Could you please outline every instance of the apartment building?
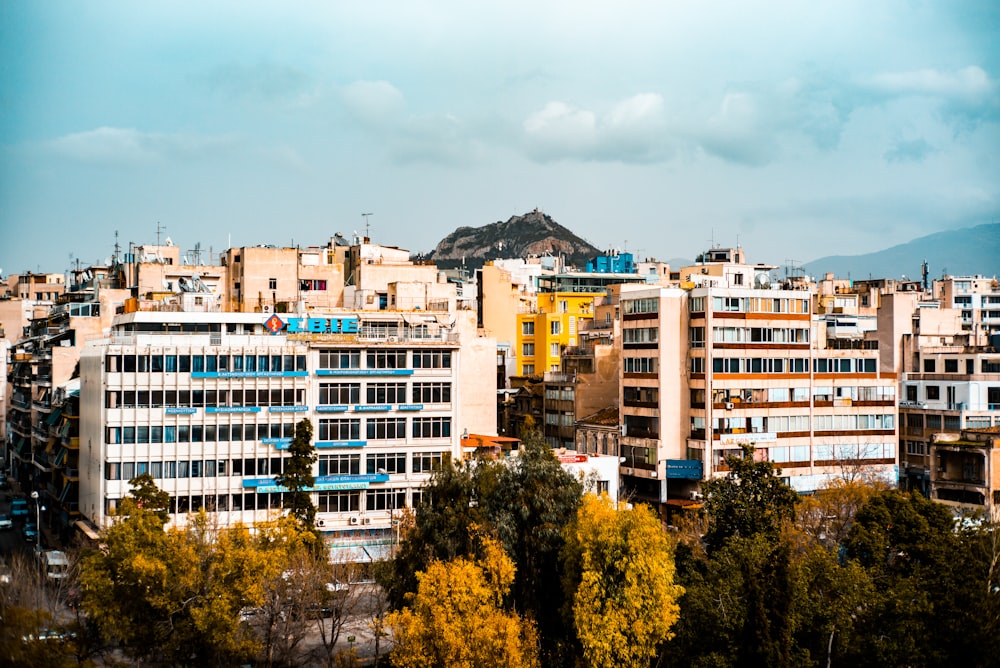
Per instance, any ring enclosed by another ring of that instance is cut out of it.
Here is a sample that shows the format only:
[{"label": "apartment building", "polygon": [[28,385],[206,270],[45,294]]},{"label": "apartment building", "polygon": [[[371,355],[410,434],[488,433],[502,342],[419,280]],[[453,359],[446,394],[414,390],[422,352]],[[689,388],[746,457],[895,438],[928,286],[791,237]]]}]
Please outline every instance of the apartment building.
[{"label": "apartment building", "polygon": [[791,486],[802,492],[814,491],[832,477],[865,473],[894,483],[897,478],[896,395],[897,373],[880,367],[877,321],[841,312],[813,315],[814,286],[792,281],[772,285],[771,266],[746,264],[741,249],[713,249],[700,257],[700,264],[680,269],[680,288],[621,287],[622,344],[622,446],[624,485],[641,498],[666,500],[696,495],[698,479],[725,474],[725,455],[739,453],[741,445],[753,444],[759,456],[776,463]]},{"label": "apartment building", "polygon": [[170,497],[171,521],[183,526],[189,514],[203,507],[221,526],[265,520],[282,509],[282,489],[276,485],[296,423],[307,417],[312,422],[317,459],[313,497],[318,509],[317,522],[333,550],[370,548],[368,555],[392,537],[392,512],[415,505],[432,468],[445,457],[461,457],[460,436],[465,430],[493,434],[496,424],[493,376],[478,373],[495,355],[495,342],[477,337],[473,313],[422,313],[422,322],[409,321],[401,313],[338,311],[285,316],[250,313],[141,311],[118,316],[108,339],[90,346],[81,357],[80,508],[91,521],[101,527],[129,490],[128,479],[147,472]]},{"label": "apartment building", "polygon": [[964,490],[951,485],[932,490],[931,485],[941,465],[932,452],[934,441],[941,434],[957,434],[963,430],[983,429],[1000,425],[1000,335],[970,330],[965,309],[945,307],[935,299],[918,303],[911,317],[912,329],[903,336],[902,349],[903,367],[900,402],[900,455],[903,465],[903,485],[939,500],[956,502],[967,501],[976,506],[982,506],[981,490]]},{"label": "apartment building", "polygon": [[939,302],[941,307],[960,310],[962,328],[976,335],[982,333],[1000,333],[1000,284],[995,277],[985,277],[981,275],[959,277],[947,275],[941,279],[933,281],[933,295]]}]

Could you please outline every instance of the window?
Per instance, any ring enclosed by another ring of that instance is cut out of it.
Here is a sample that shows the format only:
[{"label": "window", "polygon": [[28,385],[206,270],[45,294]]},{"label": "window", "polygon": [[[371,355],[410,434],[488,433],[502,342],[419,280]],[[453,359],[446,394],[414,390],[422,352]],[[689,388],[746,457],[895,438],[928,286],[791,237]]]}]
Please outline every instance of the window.
[{"label": "window", "polygon": [[360,383],[320,383],[319,403],[328,405],[331,404],[343,405],[360,403]]},{"label": "window", "polygon": [[905,389],[906,389],[906,400],[910,402],[914,402],[918,401],[917,394],[918,389],[916,385],[907,385]]},{"label": "window", "polygon": [[654,314],[658,312],[658,308],[659,300],[655,298],[644,298],[642,299],[622,300],[622,312],[625,314],[640,314],[647,313]]},{"label": "window", "polygon": [[360,472],[360,455],[356,454],[337,454],[335,455],[319,455],[318,460],[320,476],[333,475],[358,475]]},{"label": "window", "polygon": [[523,321],[521,327],[522,331],[522,335],[529,336],[534,335],[535,331],[535,323],[532,321]]},{"label": "window", "polygon": [[940,390],[939,386],[930,385],[926,387],[926,396],[927,400],[940,400]]},{"label": "window", "polygon": [[369,404],[386,404],[405,403],[406,387],[405,383],[369,383],[366,388],[366,402]]},{"label": "window", "polygon": [[412,390],[412,401],[415,403],[451,403],[451,383],[414,383]]},{"label": "window", "polygon": [[275,278],[270,278],[268,279],[269,283],[269,289],[272,290],[276,290],[277,288],[277,279]]},{"label": "window", "polygon": [[522,368],[522,375],[534,375],[535,371],[535,364],[524,364]]},{"label": "window", "polygon": [[643,358],[629,357],[624,359],[624,373],[656,373],[656,358]]},{"label": "window", "polygon": [[366,510],[371,511],[396,509],[405,507],[405,498],[406,494],[404,489],[383,488],[381,489],[368,489],[365,491],[366,505]]},{"label": "window", "polygon": [[413,353],[413,367],[426,369],[429,368],[451,368],[451,350],[420,350]]},{"label": "window", "polygon": [[703,348],[705,345],[705,327],[689,327],[689,339],[691,348]]},{"label": "window", "polygon": [[923,371],[926,373],[931,373],[935,372],[935,359],[923,359]]},{"label": "window", "polygon": [[944,359],[944,371],[947,373],[958,373],[958,359]]},{"label": "window", "polygon": [[534,343],[523,343],[522,346],[522,356],[527,357],[533,357],[535,354],[535,348]]},{"label": "window", "polygon": [[427,418],[414,418],[413,423],[413,432],[412,436],[414,439],[423,438],[441,438],[450,437],[451,433],[451,417],[429,417]]},{"label": "window", "polygon": [[369,350],[366,355],[367,359],[367,368],[372,369],[402,369],[406,368],[406,351],[402,350]]},{"label": "window", "polygon": [[333,441],[356,440],[360,439],[360,419],[319,419],[318,437],[317,440],[324,441]]},{"label": "window", "polygon": [[559,357],[560,353],[560,343],[551,343],[550,348],[549,357]]},{"label": "window", "polygon": [[317,501],[317,512],[358,512],[360,509],[360,491],[337,491],[335,492],[322,492],[318,494]]},{"label": "window", "polygon": [[406,457],[405,453],[378,453],[376,454],[368,454],[366,460],[366,469],[368,474],[376,474],[380,473],[395,474],[406,474]]},{"label": "window", "polygon": [[555,335],[559,335],[561,332],[561,321],[552,321],[550,324],[550,334]]},{"label": "window", "polygon": [[658,339],[658,328],[653,327],[647,328],[630,328],[624,329],[622,334],[624,343],[628,344],[645,343],[655,343]]},{"label": "window", "polygon": [[441,466],[443,461],[444,452],[423,452],[412,454],[412,469],[413,473],[428,473]]},{"label": "window", "polygon": [[404,439],[406,435],[406,422],[405,418],[376,418],[368,420],[366,424],[367,438],[371,440]]},{"label": "window", "polygon": [[324,369],[356,369],[360,368],[360,350],[335,350],[321,350],[319,354],[319,368]]},{"label": "window", "polygon": [[705,371],[705,359],[701,357],[691,357],[690,372],[696,374],[703,374]]}]

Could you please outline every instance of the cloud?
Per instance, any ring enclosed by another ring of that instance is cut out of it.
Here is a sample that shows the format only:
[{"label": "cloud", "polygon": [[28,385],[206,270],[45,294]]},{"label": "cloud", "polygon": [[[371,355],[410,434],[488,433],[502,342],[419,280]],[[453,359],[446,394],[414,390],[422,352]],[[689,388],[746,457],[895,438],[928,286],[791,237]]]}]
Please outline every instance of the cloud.
[{"label": "cloud", "polygon": [[342,99],[346,108],[358,120],[365,125],[378,127],[397,122],[401,119],[406,106],[403,94],[393,85],[385,81],[356,81],[345,87],[342,92]]},{"label": "cloud", "polygon": [[668,137],[663,97],[654,93],[642,93],[617,102],[603,115],[559,101],[549,102],[541,109],[530,114],[522,123],[522,136],[529,155],[540,162],[574,159],[634,163],[645,163],[663,161],[672,153],[667,141]]},{"label": "cloud", "polygon": [[895,72],[881,72],[861,82],[860,89],[874,96],[874,102],[891,99],[909,97],[923,97],[938,101],[942,118],[952,126],[956,132],[971,131],[981,123],[1000,120],[1000,84],[979,66],[968,66],[960,69],[945,71],[929,68]]},{"label": "cloud", "polygon": [[227,136],[216,137],[180,134],[147,133],[131,128],[101,127],[93,130],[65,135],[46,142],[45,147],[55,154],[85,163],[125,166],[151,164],[168,159],[192,159],[228,151],[235,145],[235,138]]},{"label": "cloud", "polygon": [[979,67],[971,66],[952,72],[942,72],[935,69],[925,69],[897,72],[885,72],[874,75],[869,84],[872,89],[881,91],[888,95],[926,95],[939,97],[976,96],[989,93],[994,86],[986,72]]},{"label": "cloud", "polygon": [[886,161],[892,163],[915,162],[921,162],[932,153],[936,150],[923,139],[917,139],[915,140],[900,140],[896,142],[894,146],[885,152],[884,157]]},{"label": "cloud", "polygon": [[195,78],[199,82],[213,92],[233,100],[249,101],[280,102],[301,106],[312,97],[310,77],[300,69],[282,64],[267,62],[262,62],[255,65],[246,65],[234,63],[220,65]]}]

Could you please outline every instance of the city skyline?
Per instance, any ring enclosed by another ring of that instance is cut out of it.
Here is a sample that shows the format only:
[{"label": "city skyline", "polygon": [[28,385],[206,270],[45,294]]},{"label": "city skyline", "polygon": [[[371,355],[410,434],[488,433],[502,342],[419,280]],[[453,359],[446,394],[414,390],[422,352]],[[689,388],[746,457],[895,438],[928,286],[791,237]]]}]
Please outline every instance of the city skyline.
[{"label": "city skyline", "polygon": [[711,243],[742,244],[753,261],[777,261],[869,252],[934,232],[995,221],[998,205],[999,53],[993,42],[1000,15],[991,3],[909,3],[734,3],[700,6],[507,3],[469,6],[459,3],[354,5],[299,3],[294,11],[261,3],[142,5],[114,2],[49,5],[14,1],[0,8],[0,110],[0,265],[6,273],[65,270],[75,260],[87,265],[112,255],[114,242],[153,243],[159,235],[186,249],[223,250],[230,245],[323,243],[336,232],[371,231],[372,241],[424,253],[459,225],[478,227],[538,208],[598,247],[617,247],[661,259],[692,257]]}]

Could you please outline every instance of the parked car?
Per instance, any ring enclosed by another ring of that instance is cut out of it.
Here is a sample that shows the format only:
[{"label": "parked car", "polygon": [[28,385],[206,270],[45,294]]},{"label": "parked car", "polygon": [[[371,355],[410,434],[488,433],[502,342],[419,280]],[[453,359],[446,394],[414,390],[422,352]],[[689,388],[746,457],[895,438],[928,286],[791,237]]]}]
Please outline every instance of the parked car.
[{"label": "parked car", "polygon": [[29,514],[29,510],[27,500],[24,498],[16,498],[11,502],[10,511],[11,517],[15,519],[26,518]]},{"label": "parked car", "polygon": [[13,528],[13,520],[9,514],[3,513],[5,514],[0,514],[0,530],[9,530]]},{"label": "parked car", "polygon": [[37,542],[38,538],[38,529],[37,525],[33,522],[27,522],[25,525],[22,533],[25,541],[30,542]]}]

